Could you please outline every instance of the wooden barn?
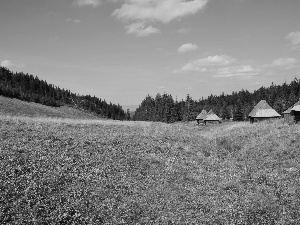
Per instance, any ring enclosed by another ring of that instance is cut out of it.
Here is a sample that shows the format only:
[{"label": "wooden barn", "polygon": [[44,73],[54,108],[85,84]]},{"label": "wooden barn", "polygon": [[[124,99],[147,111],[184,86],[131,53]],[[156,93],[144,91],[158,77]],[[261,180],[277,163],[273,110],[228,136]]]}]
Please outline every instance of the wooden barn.
[{"label": "wooden barn", "polygon": [[211,110],[210,110],[206,117],[205,117],[203,121],[204,121],[204,125],[205,124],[208,122],[216,122],[221,123],[221,118],[220,118]]},{"label": "wooden barn", "polygon": [[[297,102],[292,106],[285,111],[283,113],[284,117],[284,121],[287,123],[291,124],[292,123],[299,122],[299,111],[295,111],[298,109],[294,107],[299,106],[300,106],[300,100]],[[292,110],[294,108],[293,112],[292,111]]]},{"label": "wooden barn", "polygon": [[203,109],[200,114],[196,117],[197,124],[199,125],[201,123],[205,121],[203,121],[207,115],[208,114],[206,110]]},{"label": "wooden barn", "polygon": [[250,122],[250,123],[273,119],[282,117],[281,116],[281,115],[276,112],[265,100],[261,100],[248,115]]}]

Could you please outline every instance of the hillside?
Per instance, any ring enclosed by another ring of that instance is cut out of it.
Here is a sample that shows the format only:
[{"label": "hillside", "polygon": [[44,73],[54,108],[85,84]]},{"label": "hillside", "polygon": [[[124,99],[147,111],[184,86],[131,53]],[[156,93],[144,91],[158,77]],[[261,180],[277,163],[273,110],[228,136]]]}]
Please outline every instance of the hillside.
[{"label": "hillside", "polygon": [[55,107],[64,106],[68,106],[86,111],[103,118],[122,120],[126,117],[125,113],[121,106],[118,104],[107,103],[104,99],[99,98],[95,96],[85,95],[80,95],[51,84],[49,84],[45,81],[40,79],[36,76],[25,74],[22,72],[16,72],[14,73],[6,68],[0,66],[0,95],[25,101],[39,103],[43,105],[51,106]]},{"label": "hillside", "polygon": [[76,109],[69,107],[65,106],[57,107],[46,106],[38,103],[22,101],[17,99],[10,98],[4,97],[0,95],[0,115],[22,116],[33,117],[50,117],[59,118],[82,119],[103,119],[96,116],[87,111]]},{"label": "hillside", "polygon": [[0,171],[1,189],[0,202],[0,223],[27,224],[31,223],[44,224],[299,224],[300,184],[299,162],[300,125],[284,125],[282,120],[253,124],[242,122],[203,126],[197,126],[193,123],[178,123],[170,124],[147,122],[96,121],[64,120],[24,118],[0,116]]}]

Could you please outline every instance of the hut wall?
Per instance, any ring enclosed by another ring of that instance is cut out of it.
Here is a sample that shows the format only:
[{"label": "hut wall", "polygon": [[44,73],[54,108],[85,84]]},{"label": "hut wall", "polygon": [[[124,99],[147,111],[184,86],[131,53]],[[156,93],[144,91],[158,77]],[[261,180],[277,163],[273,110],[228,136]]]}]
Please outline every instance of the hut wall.
[{"label": "hut wall", "polygon": [[298,123],[300,122],[300,112],[294,112],[294,120],[297,124]]},{"label": "hut wall", "polygon": [[223,123],[219,120],[204,120],[204,124],[206,125],[208,123]]},{"label": "hut wall", "polygon": [[294,116],[290,114],[286,113],[285,115],[284,113],[284,122],[285,122],[289,124],[294,122]]},{"label": "hut wall", "polygon": [[255,122],[269,121],[270,120],[279,119],[275,117],[257,117],[255,118],[251,117],[250,119],[250,123],[251,122],[251,118],[253,122],[251,123]]},{"label": "hut wall", "polygon": [[204,120],[202,119],[196,119],[198,125],[201,124],[205,123],[204,122]]}]

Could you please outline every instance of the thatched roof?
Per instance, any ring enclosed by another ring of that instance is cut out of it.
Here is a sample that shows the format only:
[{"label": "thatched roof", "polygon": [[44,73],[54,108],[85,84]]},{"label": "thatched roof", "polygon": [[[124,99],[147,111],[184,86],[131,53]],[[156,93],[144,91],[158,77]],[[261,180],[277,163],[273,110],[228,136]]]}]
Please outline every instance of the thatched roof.
[{"label": "thatched roof", "polygon": [[208,114],[204,120],[205,121],[219,121],[222,119],[220,118],[215,114],[209,114],[209,116]]},{"label": "thatched roof", "polygon": [[254,117],[260,117],[258,118],[265,117],[281,117],[281,115],[277,113],[274,109],[264,109],[257,111],[257,112]]},{"label": "thatched roof", "polygon": [[300,110],[300,105],[298,105],[294,106],[291,110],[291,111],[295,111],[299,112]]},{"label": "thatched roof", "polygon": [[252,117],[267,118],[277,117],[281,117],[281,115],[279,114],[273,109],[271,107],[266,101],[267,100],[261,100],[254,108],[249,114],[248,117]]},{"label": "thatched roof", "polygon": [[213,110],[212,109],[207,113],[210,114],[214,114]]},{"label": "thatched roof", "polygon": [[297,102],[292,106],[282,113],[285,114],[290,114],[293,107],[298,106],[296,105],[300,105],[300,100]]},{"label": "thatched roof", "polygon": [[207,111],[206,110],[202,110],[200,114],[196,117],[196,120],[201,120],[205,119],[205,118],[207,115]]}]

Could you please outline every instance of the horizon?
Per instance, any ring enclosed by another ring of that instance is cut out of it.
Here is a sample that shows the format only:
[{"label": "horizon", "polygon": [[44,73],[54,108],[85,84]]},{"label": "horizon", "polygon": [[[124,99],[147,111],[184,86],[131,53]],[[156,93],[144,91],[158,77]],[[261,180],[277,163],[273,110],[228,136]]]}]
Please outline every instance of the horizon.
[{"label": "horizon", "polygon": [[300,1],[289,0],[285,1],[275,0],[266,0],[262,2],[246,0],[196,0],[187,2],[182,0],[146,0],[141,3],[133,0],[77,0],[61,1],[31,0],[23,1],[11,0],[0,3],[0,26],[2,31],[0,35],[0,65],[14,72],[24,72],[80,95],[91,95],[122,106],[138,106],[148,94],[153,97],[158,93],[168,93],[179,100],[185,99],[188,93],[194,101],[211,95],[227,94],[244,89],[252,92],[262,87],[269,87],[272,82],[277,85],[299,78],[300,66],[300,14]]}]

